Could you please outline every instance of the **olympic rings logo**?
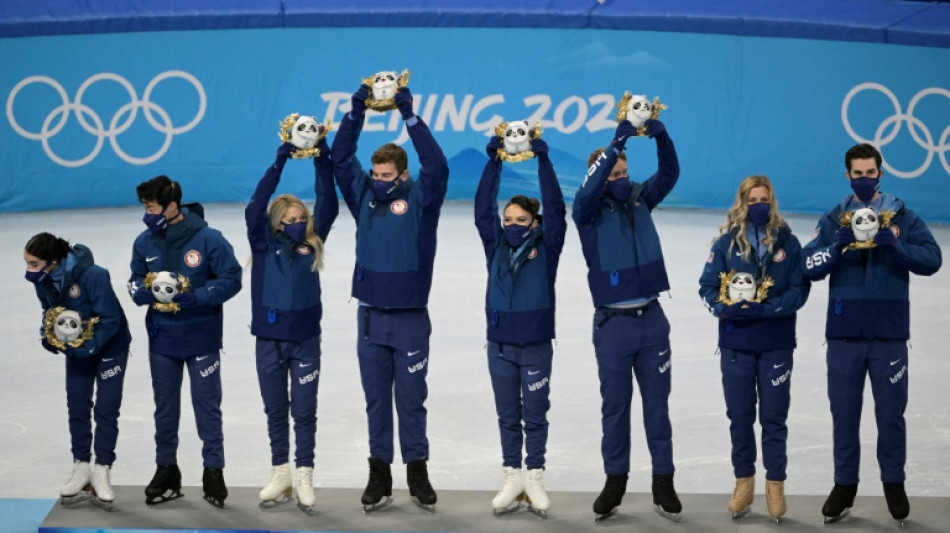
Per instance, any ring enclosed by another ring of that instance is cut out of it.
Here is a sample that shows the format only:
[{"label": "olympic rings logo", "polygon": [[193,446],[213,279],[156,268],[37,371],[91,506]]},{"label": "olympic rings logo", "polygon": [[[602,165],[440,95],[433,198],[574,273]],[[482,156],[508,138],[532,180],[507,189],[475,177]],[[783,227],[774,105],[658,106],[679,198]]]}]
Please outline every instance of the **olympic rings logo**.
[{"label": "olympic rings logo", "polygon": [[[942,95],[950,100],[950,90],[938,87],[932,87],[921,90],[912,98],[905,113],[901,110],[901,106],[893,92],[883,85],[873,82],[865,82],[854,87],[845,95],[841,109],[841,119],[846,130],[856,142],[873,144],[879,149],[893,141],[900,132],[902,124],[906,122],[912,138],[919,146],[927,151],[927,158],[917,169],[906,171],[897,170],[884,161],[883,165],[889,173],[901,178],[916,178],[928,170],[933,161],[934,156],[938,155],[941,163],[946,172],[950,175],[950,162],[948,162],[947,153],[950,148],[950,123],[944,129],[935,145],[933,134],[924,122],[914,115],[914,111],[920,100],[929,95]],[[873,139],[866,139],[857,134],[852,127],[848,118],[848,111],[852,98],[859,93],[866,90],[877,90],[886,96],[892,103],[895,113],[883,120],[877,128]]]},{"label": "olympic rings logo", "polygon": [[[174,136],[192,130],[202,119],[206,109],[207,98],[202,84],[192,75],[183,71],[174,70],[161,73],[152,79],[147,86],[140,100],[130,82],[120,75],[112,73],[99,73],[87,79],[79,88],[74,101],[70,101],[62,85],[50,77],[37,75],[22,80],[11,90],[6,103],[7,118],[15,131],[27,139],[40,141],[48,157],[56,163],[65,167],[79,167],[87,164],[99,154],[107,137],[114,152],[123,160],[133,165],[144,165],[156,161],[166,153]],[[168,78],[180,78],[191,83],[199,96],[199,107],[193,119],[183,126],[174,126],[168,113],[160,106],[150,100],[153,91],[157,85]],[[26,131],[15,119],[13,109],[15,99],[22,89],[33,84],[47,84],[61,96],[62,104],[54,108],[45,118],[39,132]],[[139,158],[127,154],[118,144],[118,136],[128,130],[136,119],[140,108],[148,122],[154,129],[165,136],[162,146],[151,156]],[[79,159],[71,160],[62,158],[51,149],[49,141],[65,127],[71,112],[74,112],[79,124],[84,130],[97,138],[96,144],[90,153]],[[101,117],[91,108],[83,103],[83,96],[90,86],[102,80],[117,82],[127,92],[130,100],[115,112],[106,129]]]}]

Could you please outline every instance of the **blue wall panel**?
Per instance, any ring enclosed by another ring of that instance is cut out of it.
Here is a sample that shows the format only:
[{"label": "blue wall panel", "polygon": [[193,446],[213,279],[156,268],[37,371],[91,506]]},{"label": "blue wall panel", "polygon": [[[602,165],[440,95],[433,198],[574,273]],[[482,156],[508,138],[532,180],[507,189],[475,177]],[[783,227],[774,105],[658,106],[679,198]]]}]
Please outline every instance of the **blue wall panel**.
[{"label": "blue wall panel", "polygon": [[[278,121],[294,111],[339,121],[361,79],[378,70],[409,68],[419,114],[430,124],[451,162],[450,198],[470,198],[484,161],[483,149],[490,131],[501,119],[541,120],[566,192],[573,195],[585,172],[587,154],[613,137],[615,102],[624,90],[660,96],[671,108],[662,115],[680,152],[683,174],[669,205],[723,207],[730,204],[738,181],[752,173],[766,173],[776,181],[784,210],[823,211],[848,192],[841,155],[859,139],[879,140],[888,164],[883,189],[898,194],[928,219],[950,221],[950,138],[950,68],[950,49],[878,44],[702,34],[576,29],[285,28],[56,36],[0,40],[0,95],[5,96],[5,117],[0,123],[0,211],[9,211],[134,204],[134,185],[162,173],[182,182],[186,201],[246,201],[277,147]],[[397,112],[369,117],[359,152],[366,164],[373,149],[384,143],[407,141]],[[630,141],[632,176],[643,179],[656,168],[651,140]],[[533,161],[508,166],[507,192],[535,190]],[[311,165],[293,161],[285,172],[287,189],[309,197]]]}]

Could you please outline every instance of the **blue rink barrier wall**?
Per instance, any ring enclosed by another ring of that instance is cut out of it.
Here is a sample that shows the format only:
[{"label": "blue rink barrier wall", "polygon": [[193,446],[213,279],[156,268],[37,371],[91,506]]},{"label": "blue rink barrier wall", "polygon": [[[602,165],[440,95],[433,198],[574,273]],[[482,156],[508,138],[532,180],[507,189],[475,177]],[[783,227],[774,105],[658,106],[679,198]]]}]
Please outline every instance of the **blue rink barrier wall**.
[{"label": "blue rink barrier wall", "polygon": [[[484,147],[496,124],[504,120],[540,121],[567,198],[571,198],[585,176],[587,155],[612,139],[617,102],[624,90],[661,98],[670,108],[661,115],[679,151],[682,175],[665,206],[729,207],[740,179],[752,174],[767,174],[775,181],[782,210],[821,213],[849,193],[842,156],[848,147],[863,140],[881,146],[885,159],[883,190],[896,194],[928,221],[950,221],[950,47],[810,38],[754,36],[764,26],[723,19],[737,35],[717,34],[708,24],[689,34],[688,16],[678,31],[616,30],[619,19],[587,15],[585,27],[564,27],[555,11],[546,20],[553,28],[397,27],[287,27],[307,22],[305,13],[290,17],[291,8],[306,2],[285,2],[286,13],[270,27],[211,29],[186,27],[187,31],[164,31],[128,24],[132,32],[50,35],[0,38],[0,94],[5,95],[5,116],[0,127],[0,212],[127,205],[136,203],[135,184],[163,173],[182,183],[185,201],[245,202],[275,154],[280,119],[294,111],[339,123],[360,80],[379,70],[410,70],[417,113],[430,125],[450,162],[449,199],[471,199],[485,159]],[[358,154],[366,166],[375,147],[390,141],[410,146],[398,113],[369,114]],[[506,165],[501,197],[516,193],[537,194],[535,162]],[[632,179],[643,180],[656,169],[654,142],[636,138],[628,143]],[[296,160],[286,167],[281,190],[312,199],[312,165]],[[339,21],[352,20],[352,12],[339,12]],[[410,172],[419,170],[411,152]]]}]

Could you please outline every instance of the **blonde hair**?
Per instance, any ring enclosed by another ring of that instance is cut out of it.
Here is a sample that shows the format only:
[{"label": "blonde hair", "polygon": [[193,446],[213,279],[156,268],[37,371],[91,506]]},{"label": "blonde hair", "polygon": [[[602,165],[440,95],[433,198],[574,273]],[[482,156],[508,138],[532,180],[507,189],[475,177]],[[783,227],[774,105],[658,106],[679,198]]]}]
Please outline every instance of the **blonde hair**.
[{"label": "blonde hair", "polygon": [[300,208],[306,218],[306,230],[305,243],[311,246],[314,251],[314,258],[311,267],[311,271],[316,271],[322,268],[323,260],[323,241],[315,234],[314,227],[313,218],[307,208],[300,199],[293,195],[289,194],[283,194],[276,197],[271,203],[268,209],[268,213],[271,229],[275,234],[281,231],[281,227],[282,219],[289,208],[295,206]]},{"label": "blonde hair", "polygon": [[743,258],[748,262],[751,258],[752,246],[748,240],[746,232],[748,225],[748,197],[751,190],[757,187],[764,187],[768,192],[770,209],[769,214],[769,220],[766,226],[766,237],[764,241],[769,252],[773,253],[773,248],[779,229],[787,224],[778,212],[778,202],[771,182],[766,175],[754,175],[746,178],[741,182],[737,191],[734,203],[727,212],[727,220],[719,229],[721,235],[732,232],[735,236],[730,245],[729,251],[731,252],[737,241]]}]

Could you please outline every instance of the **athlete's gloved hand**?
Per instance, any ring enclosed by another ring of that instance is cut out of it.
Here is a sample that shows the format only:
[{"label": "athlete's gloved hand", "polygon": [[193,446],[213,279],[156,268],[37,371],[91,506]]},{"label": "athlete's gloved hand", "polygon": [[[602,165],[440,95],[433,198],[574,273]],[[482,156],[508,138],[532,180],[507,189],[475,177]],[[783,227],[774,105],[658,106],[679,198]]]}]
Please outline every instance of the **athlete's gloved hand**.
[{"label": "athlete's gloved hand", "polygon": [[501,137],[497,135],[493,135],[490,139],[486,147],[486,152],[490,160],[494,161],[498,159],[498,150],[502,148],[503,144],[503,141]]},{"label": "athlete's gloved hand", "polygon": [[277,149],[276,154],[276,162],[282,164],[286,162],[290,157],[291,153],[298,149],[290,142],[285,142]]},{"label": "athlete's gloved hand", "polygon": [[666,131],[665,125],[661,121],[654,119],[647,119],[644,123],[646,127],[645,135],[652,138]]},{"label": "athlete's gloved hand", "polygon": [[[323,135],[318,141],[316,146],[320,151],[320,157],[328,157],[330,154],[330,148],[327,141],[327,136]],[[324,128],[323,124],[319,127],[322,131]],[[315,164],[317,158],[314,158]]]},{"label": "athlete's gloved hand", "polygon": [[754,320],[762,317],[764,313],[764,307],[762,303],[747,301],[743,301],[726,306],[721,315],[725,318],[738,321],[747,320]]},{"label": "athlete's gloved hand", "polygon": [[80,354],[78,353],[79,349],[73,347],[68,344],[66,344],[63,349],[62,352],[67,356],[71,357],[75,357]]},{"label": "athlete's gloved hand", "polygon": [[857,242],[853,232],[853,230],[849,227],[841,227],[835,232],[834,239],[834,246],[840,253],[846,247],[852,243]]},{"label": "athlete's gloved hand", "polygon": [[49,352],[55,354],[59,354],[59,350],[52,345],[44,338],[42,340],[41,338],[41,343],[44,349],[45,349]]},{"label": "athlete's gloved hand", "polygon": [[539,157],[543,156],[547,157],[549,150],[547,143],[541,138],[531,139],[531,151],[535,153]]},{"label": "athlete's gloved hand", "polygon": [[626,141],[631,137],[637,136],[637,130],[628,119],[621,121],[616,129],[612,145],[616,150],[621,151],[624,149]]},{"label": "athlete's gloved hand", "polygon": [[365,113],[366,109],[366,101],[369,97],[369,87],[365,84],[361,84],[359,89],[351,96],[351,105],[353,117],[358,118],[362,117]]},{"label": "athlete's gloved hand", "polygon": [[180,305],[181,309],[186,309],[196,307],[198,303],[197,295],[193,292],[179,292],[174,296],[172,300]]},{"label": "athlete's gloved hand", "polygon": [[398,110],[404,120],[408,120],[414,116],[413,107],[413,100],[412,95],[408,87],[399,87],[394,98]]},{"label": "athlete's gloved hand", "polygon": [[135,303],[140,306],[144,305],[148,305],[156,301],[154,295],[151,290],[144,285],[140,287],[133,293],[132,298]]},{"label": "athlete's gloved hand", "polygon": [[898,251],[899,242],[893,232],[888,228],[880,228],[878,232],[875,235],[873,240],[878,246],[887,248],[893,251]]}]

